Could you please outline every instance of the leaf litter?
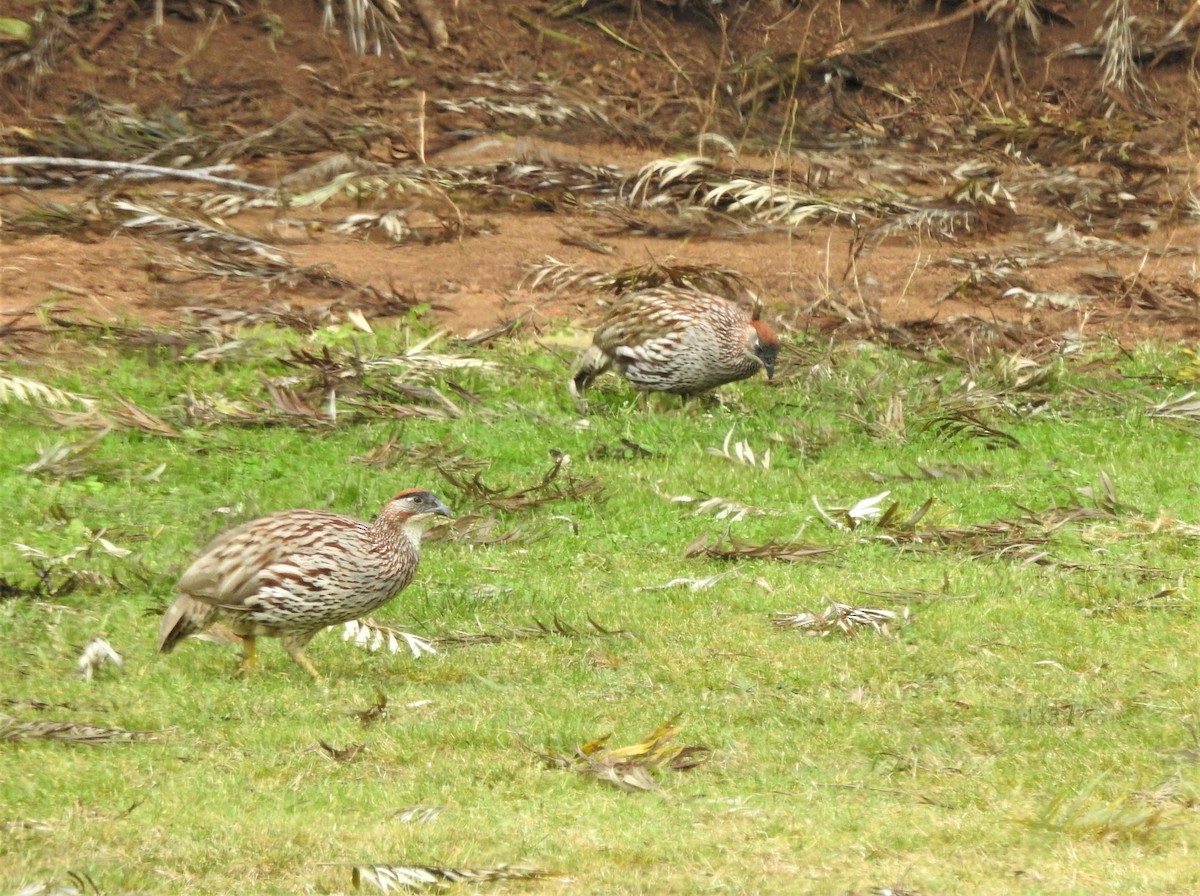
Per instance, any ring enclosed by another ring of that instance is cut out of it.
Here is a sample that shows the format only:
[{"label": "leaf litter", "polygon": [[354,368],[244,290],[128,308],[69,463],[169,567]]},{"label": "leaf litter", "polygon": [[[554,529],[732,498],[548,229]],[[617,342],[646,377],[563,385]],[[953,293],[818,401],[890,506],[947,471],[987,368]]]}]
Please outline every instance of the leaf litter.
[{"label": "leaf litter", "polygon": [[894,628],[907,623],[910,618],[908,607],[896,611],[878,608],[859,607],[841,603],[826,597],[826,608],[816,612],[805,610],[796,612],[772,614],[772,624],[781,628],[797,629],[808,635],[816,637],[827,637],[832,634],[840,634],[852,637],[864,629],[885,636],[892,634]]},{"label": "leaf litter", "polygon": [[675,742],[683,727],[677,715],[656,728],[640,741],[625,747],[609,747],[610,733],[581,745],[572,754],[533,750],[549,767],[575,770],[626,791],[653,791],[661,787],[654,774],[666,771],[682,771],[694,768],[709,761],[713,749],[700,745],[681,746]]},{"label": "leaf litter", "polygon": [[96,726],[84,723],[57,721],[21,722],[14,718],[0,716],[0,741],[48,740],[66,743],[87,745],[123,744],[155,739],[150,733],[109,726]]},{"label": "leaf litter", "polygon": [[552,451],[552,465],[538,482],[522,488],[510,489],[489,486],[482,481],[481,474],[476,472],[468,479],[461,471],[435,465],[435,469],[453,486],[483,507],[490,507],[509,512],[536,508],[552,502],[564,500],[599,499],[602,493],[602,485],[599,479],[594,477],[579,478],[565,471],[570,464],[570,457],[561,451]]},{"label": "leaf litter", "polygon": [[489,868],[460,868],[432,865],[357,864],[350,867],[354,889],[370,886],[384,893],[429,889],[440,889],[456,884],[477,884],[512,881],[547,879],[561,877],[554,872],[530,866],[500,864]]}]

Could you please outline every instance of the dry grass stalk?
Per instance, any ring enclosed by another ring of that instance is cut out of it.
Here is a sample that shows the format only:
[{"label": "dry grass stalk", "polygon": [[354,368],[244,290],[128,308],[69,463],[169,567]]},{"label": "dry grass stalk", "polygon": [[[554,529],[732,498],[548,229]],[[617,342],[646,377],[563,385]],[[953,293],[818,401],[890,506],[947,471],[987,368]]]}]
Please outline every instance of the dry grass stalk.
[{"label": "dry grass stalk", "polygon": [[1104,23],[1096,34],[1096,39],[1102,50],[1100,88],[1103,102],[1108,114],[1127,106],[1128,102],[1138,103],[1149,95],[1138,71],[1139,52],[1134,31],[1134,17],[1128,0],[1112,0],[1105,12]]}]

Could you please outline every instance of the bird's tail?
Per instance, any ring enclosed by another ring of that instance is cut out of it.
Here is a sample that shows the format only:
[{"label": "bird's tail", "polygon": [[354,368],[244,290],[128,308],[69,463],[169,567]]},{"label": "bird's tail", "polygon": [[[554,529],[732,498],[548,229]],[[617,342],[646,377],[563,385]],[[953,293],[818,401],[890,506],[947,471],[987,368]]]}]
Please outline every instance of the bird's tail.
[{"label": "bird's tail", "polygon": [[164,614],[159,627],[158,650],[163,653],[170,653],[178,643],[189,636],[206,628],[215,612],[215,608],[186,594],[179,594]]},{"label": "bird's tail", "polygon": [[596,377],[608,370],[612,362],[612,358],[597,346],[593,344],[581,353],[575,367],[570,386],[571,395],[577,402],[582,400],[584,394]]}]

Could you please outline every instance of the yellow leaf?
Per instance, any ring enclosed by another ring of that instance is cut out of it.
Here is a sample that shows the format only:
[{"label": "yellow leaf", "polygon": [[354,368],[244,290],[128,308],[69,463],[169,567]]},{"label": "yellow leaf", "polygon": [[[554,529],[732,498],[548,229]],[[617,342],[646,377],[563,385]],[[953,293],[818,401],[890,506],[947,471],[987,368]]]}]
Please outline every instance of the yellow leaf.
[{"label": "yellow leaf", "polygon": [[0,17],[0,40],[12,40],[28,42],[31,36],[32,30],[31,26],[26,21],[10,18]]}]

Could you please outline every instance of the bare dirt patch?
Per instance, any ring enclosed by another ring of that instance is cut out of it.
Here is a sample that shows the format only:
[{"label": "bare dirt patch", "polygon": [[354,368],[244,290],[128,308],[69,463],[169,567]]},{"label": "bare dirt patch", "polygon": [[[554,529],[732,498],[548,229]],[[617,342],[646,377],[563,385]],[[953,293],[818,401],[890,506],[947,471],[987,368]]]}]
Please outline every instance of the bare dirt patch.
[{"label": "bare dirt patch", "polygon": [[[36,327],[28,310],[53,305],[59,317],[169,325],[183,317],[283,313],[320,323],[357,308],[371,318],[427,306],[439,325],[463,334],[520,319],[537,329],[594,313],[598,294],[578,279],[558,291],[530,287],[545,259],[610,272],[641,265],[719,265],[739,273],[783,326],[905,341],[985,329],[992,339],[1062,343],[1108,332],[1122,338],[1197,336],[1200,203],[1197,199],[1195,49],[1200,17],[1188,4],[1127,3],[1137,17],[1130,63],[1138,84],[1103,84],[1112,64],[1099,37],[1117,5],[1039,5],[1037,27],[1003,16],[1030,3],[946,4],[615,4],[511,2],[442,4],[451,45],[434,50],[417,14],[396,18],[390,56],[352,55],[344,30],[322,31],[319,5],[292,3],[230,9],[218,3],[167,3],[163,28],[154,28],[150,3],[89,12],[35,0],[15,0],[6,16],[35,25],[29,37],[1,44],[0,155],[102,158],[192,169],[222,165],[221,176],[284,191],[257,208],[246,192],[178,180],[98,179],[95,172],[27,164],[0,166],[0,333]],[[648,163],[691,155],[708,158],[701,171],[638,181]],[[263,243],[279,262],[201,231],[200,225]],[[299,207],[291,199],[330,185],[340,173],[346,188]],[[152,214],[188,225],[136,222]]]}]

